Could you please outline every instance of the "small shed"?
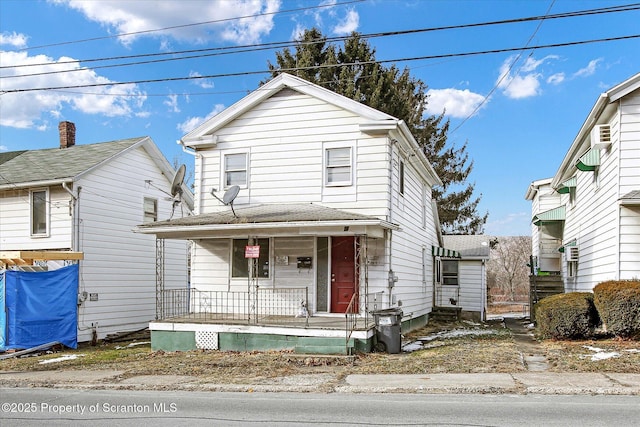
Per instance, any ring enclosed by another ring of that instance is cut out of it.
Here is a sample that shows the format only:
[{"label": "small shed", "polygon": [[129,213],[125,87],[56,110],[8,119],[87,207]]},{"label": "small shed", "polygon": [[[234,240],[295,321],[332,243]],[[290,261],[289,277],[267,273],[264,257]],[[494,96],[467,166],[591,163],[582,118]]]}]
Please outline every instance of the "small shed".
[{"label": "small shed", "polygon": [[449,301],[452,307],[461,308],[460,317],[477,321],[484,321],[486,317],[487,294],[486,277],[486,264],[490,257],[490,250],[494,237],[485,235],[443,235],[443,242],[446,247],[457,252],[460,258],[451,261],[452,265],[450,269],[451,280],[455,279],[459,287],[459,294],[458,299]]}]

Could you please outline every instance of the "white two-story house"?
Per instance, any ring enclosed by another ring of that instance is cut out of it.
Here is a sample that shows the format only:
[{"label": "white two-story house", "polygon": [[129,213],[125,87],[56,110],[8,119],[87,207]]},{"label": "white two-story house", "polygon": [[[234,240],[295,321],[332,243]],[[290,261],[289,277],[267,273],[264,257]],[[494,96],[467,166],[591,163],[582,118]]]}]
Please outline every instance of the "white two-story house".
[{"label": "white two-story house", "polygon": [[602,281],[640,278],[640,73],[632,77],[607,91],[599,97],[571,145],[554,177],[532,182],[525,197],[532,201],[533,211],[533,254],[537,256],[539,270],[561,273],[565,291],[589,291]]},{"label": "white two-story house", "polygon": [[391,309],[406,329],[425,325],[434,304],[434,255],[446,254],[438,248],[437,227],[432,208],[432,187],[442,183],[403,121],[291,75],[281,74],[183,137],[180,142],[195,155],[195,213],[192,217],[141,225],[138,231],[165,239],[193,239],[191,293],[187,296],[168,291],[164,297],[167,319],[151,324],[153,348],[171,350],[197,348],[240,350],[283,348],[304,352],[340,352],[351,349],[371,350],[373,331],[369,322],[375,309]]},{"label": "white two-story house", "polygon": [[[154,237],[133,232],[138,224],[188,216],[193,206],[193,195],[183,182],[177,182],[176,197],[172,196],[171,185],[176,176],[175,170],[148,136],[93,144],[76,144],[76,128],[74,123],[62,121],[59,125],[60,143],[49,149],[12,151],[0,153],[0,268],[31,272],[56,270],[70,263],[79,262],[78,294],[77,303],[77,321],[77,340],[81,342],[102,339],[108,335],[145,329],[150,321],[156,319],[156,287],[186,288],[188,284],[188,241],[172,241],[160,248]],[[48,313],[33,313],[34,320],[46,322]]]}]

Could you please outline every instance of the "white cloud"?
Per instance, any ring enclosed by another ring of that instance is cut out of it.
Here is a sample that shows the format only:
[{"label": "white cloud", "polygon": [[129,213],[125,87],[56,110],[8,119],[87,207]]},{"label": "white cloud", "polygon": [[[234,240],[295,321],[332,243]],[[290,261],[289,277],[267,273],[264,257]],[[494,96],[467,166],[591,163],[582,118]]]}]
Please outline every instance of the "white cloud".
[{"label": "white cloud", "polygon": [[484,228],[485,234],[490,235],[512,236],[521,235],[530,235],[530,214],[526,212],[518,212],[514,213],[509,213],[501,218],[487,222]]},{"label": "white cloud", "polygon": [[214,83],[210,79],[200,78],[202,76],[199,72],[193,71],[189,72],[189,77],[193,77],[192,83],[202,88],[209,89],[214,88]]},{"label": "white cloud", "polygon": [[[523,64],[518,67],[517,64],[514,65],[515,56],[511,56],[504,61],[500,68],[499,75],[497,82],[504,95],[513,99],[520,99],[535,96],[541,94],[541,83],[544,79],[545,72],[541,69],[544,64],[560,58],[556,55],[548,55],[540,59],[536,59],[531,56],[526,58]],[[548,83],[558,84],[564,79],[562,73],[556,73],[547,79]]]},{"label": "white cloud", "polygon": [[19,34],[15,32],[11,33],[4,32],[0,34],[0,45],[8,45],[18,49],[23,48],[27,46],[27,41],[28,37],[22,34]]},{"label": "white cloud", "polygon": [[0,152],[7,151],[8,151],[8,147],[3,145],[0,145]]},{"label": "white cloud", "polygon": [[164,102],[163,100],[163,104],[169,107],[169,111],[174,113],[178,113],[181,111],[178,105],[178,95],[174,94],[170,94]]},{"label": "white cloud", "polygon": [[591,60],[587,66],[577,71],[573,76],[576,77],[585,77],[590,76],[594,74],[599,63],[604,59],[601,58],[597,58],[599,59]]},{"label": "white cloud", "polygon": [[334,34],[339,35],[344,35],[352,33],[354,31],[356,31],[359,25],[359,14],[355,10],[351,9],[352,10],[348,10],[346,16],[341,20],[338,23],[332,30]]},{"label": "white cloud", "polygon": [[[236,43],[253,43],[272,30],[275,13],[280,9],[281,0],[248,0],[226,1],[142,1],[118,0],[104,1],[66,0],[51,0],[55,3],[66,5],[84,14],[88,19],[100,23],[113,30],[115,34],[137,33],[178,26],[161,32],[156,31],[132,35],[120,38],[121,43],[128,46],[141,36],[163,37],[170,36],[178,40],[204,43],[215,37]],[[195,25],[204,22],[211,22],[207,24]]]},{"label": "white cloud", "polygon": [[565,73],[561,72],[552,75],[547,78],[547,83],[557,85],[565,81]]},{"label": "white cloud", "polygon": [[429,97],[426,111],[430,114],[438,115],[445,111],[447,116],[458,118],[464,118],[474,114],[475,109],[483,102],[485,96],[469,91],[468,89],[462,90],[451,88],[445,89],[429,89],[427,93]]},{"label": "white cloud", "polygon": [[224,104],[216,104],[213,110],[209,114],[204,117],[191,117],[179,124],[176,128],[186,134],[200,125],[207,120],[213,117],[218,114],[225,109]]},{"label": "white cloud", "polygon": [[[60,118],[62,107],[67,106],[87,114],[100,114],[111,117],[130,115],[140,109],[146,99],[146,94],[133,84],[114,86],[102,86],[91,88],[85,88],[82,92],[64,91],[40,91],[7,93],[2,96],[3,113],[0,119],[0,125],[17,128],[45,127],[47,117]],[[62,57],[57,60],[44,55],[29,56],[26,52],[1,51],[3,66],[41,64],[46,65],[33,65],[26,71],[16,68],[7,68],[2,71],[3,83],[3,90],[22,89],[33,87],[49,87],[114,83],[108,79],[97,74],[92,70],[81,68],[77,60],[67,57]],[[39,75],[11,78],[21,73],[40,74]],[[56,74],[59,71],[70,71]]]}]

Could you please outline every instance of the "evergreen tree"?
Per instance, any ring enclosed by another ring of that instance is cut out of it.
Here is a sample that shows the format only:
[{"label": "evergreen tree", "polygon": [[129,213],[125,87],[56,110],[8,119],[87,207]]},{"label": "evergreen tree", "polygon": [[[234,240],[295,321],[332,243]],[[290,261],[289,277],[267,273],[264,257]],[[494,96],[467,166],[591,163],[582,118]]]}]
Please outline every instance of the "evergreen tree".
[{"label": "evergreen tree", "polygon": [[309,81],[405,121],[419,145],[445,185],[433,189],[433,195],[438,205],[438,211],[443,232],[447,234],[481,234],[489,214],[479,215],[477,209],[481,196],[474,196],[475,184],[465,182],[473,167],[473,162],[469,160],[466,143],[458,148],[446,143],[449,121],[444,119],[444,113],[438,116],[429,116],[425,113],[428,101],[426,84],[418,79],[411,77],[408,69],[400,70],[394,65],[386,67],[376,62],[374,49],[356,33],[345,39],[343,48],[327,42],[327,38],[316,28],[306,31],[296,43],[295,53],[288,48],[276,53],[276,66],[269,61],[268,65],[273,77],[282,72],[288,72]]}]

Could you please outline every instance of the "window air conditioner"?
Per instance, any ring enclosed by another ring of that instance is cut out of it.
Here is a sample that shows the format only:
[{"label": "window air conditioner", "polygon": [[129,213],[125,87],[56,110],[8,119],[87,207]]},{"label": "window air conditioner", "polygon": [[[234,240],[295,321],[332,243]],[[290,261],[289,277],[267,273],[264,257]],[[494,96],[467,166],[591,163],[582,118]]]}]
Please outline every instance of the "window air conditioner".
[{"label": "window air conditioner", "polygon": [[600,149],[609,147],[611,143],[611,129],[610,125],[606,124],[607,125],[595,125],[591,131],[590,138],[591,144],[591,148],[596,149]]},{"label": "window air conditioner", "polygon": [[579,257],[579,250],[577,246],[567,246],[569,247],[565,247],[565,260],[569,262],[574,261],[578,261]]}]

